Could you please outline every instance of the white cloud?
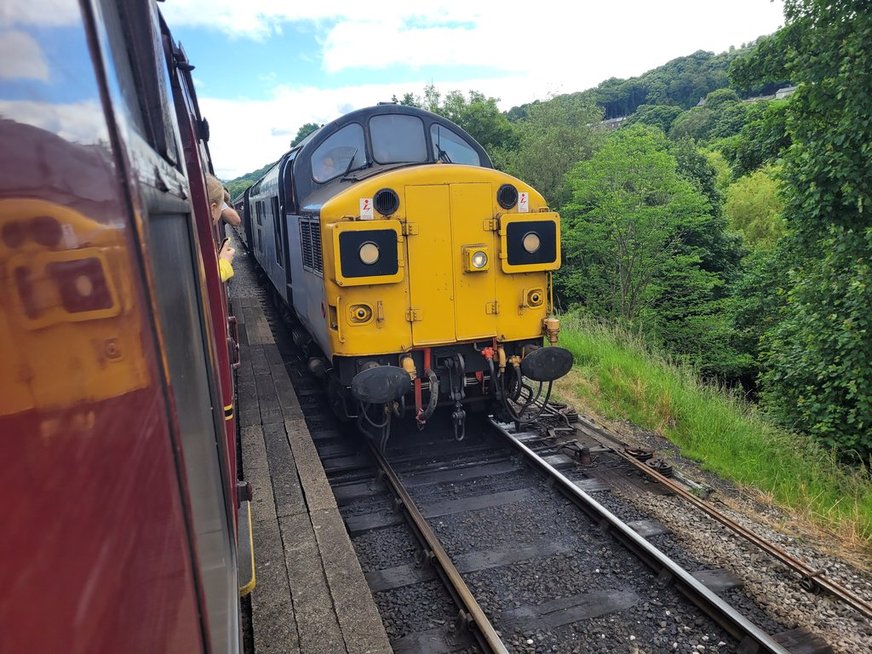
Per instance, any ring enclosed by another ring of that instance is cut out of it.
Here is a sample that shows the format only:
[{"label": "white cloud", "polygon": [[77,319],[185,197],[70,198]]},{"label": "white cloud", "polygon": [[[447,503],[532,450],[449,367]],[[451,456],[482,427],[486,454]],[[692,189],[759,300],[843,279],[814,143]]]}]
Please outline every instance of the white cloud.
[{"label": "white cloud", "polygon": [[[289,143],[301,125],[311,122],[321,124],[331,121],[350,110],[373,105],[380,101],[388,101],[394,93],[400,98],[406,91],[421,95],[428,80],[421,80],[401,84],[389,83],[327,89],[285,86],[277,87],[270,100],[230,100],[201,96],[199,100],[202,112],[209,122],[211,137],[209,145],[215,167],[220,178],[229,179],[251,171],[277,159],[289,149]],[[531,87],[520,77],[457,80],[438,85],[441,92],[479,90],[487,95],[501,98],[500,104],[503,109],[554,93],[565,92],[569,89],[551,85],[546,81]]]},{"label": "white cloud", "polygon": [[[775,30],[782,22],[782,0],[755,0],[614,0],[610,3],[541,0],[535,6],[510,0],[434,0],[423,3],[394,0],[301,3],[276,0],[171,0],[161,7],[171,27],[184,25],[213,28],[236,38],[263,39],[292,25],[315,33],[320,50],[312,53],[327,73],[358,72],[372,80],[371,72],[395,66],[411,70],[427,69],[427,76],[409,83],[394,83],[386,76],[383,83],[330,89],[284,86],[276,88],[271,99],[255,101],[200,98],[212,126],[212,150],[218,172],[225,178],[248,172],[281,155],[288,147],[287,131],[294,133],[304,122],[329,122],[349,107],[363,107],[409,91],[420,95],[425,85],[432,82],[442,92],[474,89],[501,99],[501,109],[555,94],[585,90],[610,77],[630,77],[700,49],[719,52]],[[267,80],[275,63],[252,72],[250,82]],[[489,72],[490,77],[463,79],[462,67]],[[452,77],[438,77],[444,66],[453,66]]]},{"label": "white cloud", "polygon": [[25,32],[14,30],[0,31],[0,79],[31,79],[45,82],[49,80],[49,68],[42,50],[38,42],[30,35]]},{"label": "white cloud", "polygon": [[418,67],[428,65],[465,65],[558,76],[575,67],[599,68],[612,61],[618,75],[643,72],[637,61],[664,61],[700,48],[720,51],[774,30],[782,21],[782,0],[660,0],[614,0],[610,3],[540,0],[535,6],[510,0],[432,0],[425,4],[394,0],[372,0],[368,2],[288,2],[284,0],[177,0],[162,7],[170,24],[214,28],[232,37],[260,39],[282,32],[284,24],[315,24],[321,46],[322,67],[329,72],[358,69],[376,69],[396,64]]},{"label": "white cloud", "polygon": [[76,0],[3,0],[0,4],[0,26],[5,27],[20,25],[54,27],[74,25],[80,19],[80,6]]},{"label": "white cloud", "polygon": [[732,0],[728,1],[668,0],[657,1],[619,0],[609,3],[567,3],[555,0],[541,0],[531,12],[528,4],[514,10],[511,3],[447,2],[423,18],[409,8],[396,14],[375,12],[360,21],[348,16],[329,28],[322,40],[323,68],[329,72],[360,69],[379,69],[390,65],[423,66],[466,65],[561,79],[579,79],[579,71],[596,70],[596,82],[612,75],[623,76],[638,74],[665,61],[701,49],[721,51],[775,30],[782,22],[782,3],[765,0]]},{"label": "white cloud", "polygon": [[69,141],[84,144],[90,144],[108,141],[108,133],[102,108],[97,100],[91,100],[75,103],[63,104],[37,101],[9,100],[0,100],[0,118],[5,118],[47,130]]}]

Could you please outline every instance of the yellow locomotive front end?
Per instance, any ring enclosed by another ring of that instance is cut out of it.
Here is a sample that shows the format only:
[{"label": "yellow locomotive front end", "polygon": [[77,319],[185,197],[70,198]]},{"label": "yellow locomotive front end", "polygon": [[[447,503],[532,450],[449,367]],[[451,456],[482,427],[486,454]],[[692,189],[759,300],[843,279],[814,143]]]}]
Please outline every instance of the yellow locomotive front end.
[{"label": "yellow locomotive front end", "polygon": [[[351,366],[342,377],[353,375],[352,391],[365,404],[383,404],[385,399],[395,400],[405,389],[414,398],[419,424],[426,420],[439,399],[432,396],[436,386],[441,384],[445,402],[455,404],[455,420],[462,434],[463,401],[496,397],[497,377],[512,365],[517,373],[524,358],[536,350],[549,330],[552,343],[556,340],[557,321],[551,317],[551,272],[560,267],[560,215],[548,209],[542,196],[523,182],[493,169],[440,163],[391,171],[353,185],[321,206],[320,220],[327,322],[333,366]],[[565,373],[566,355],[559,363],[539,361],[534,375],[548,381]],[[433,400],[423,407],[422,383]],[[453,380],[434,373],[441,366]]]},{"label": "yellow locomotive front end", "polygon": [[332,354],[345,357],[394,352],[486,339],[504,342],[542,337],[545,318],[549,315],[550,272],[560,267],[560,227],[558,214],[548,210],[541,195],[520,181],[490,168],[434,165],[391,172],[355,186],[333,198],[321,208],[322,241],[324,248],[324,278],[330,318]]}]

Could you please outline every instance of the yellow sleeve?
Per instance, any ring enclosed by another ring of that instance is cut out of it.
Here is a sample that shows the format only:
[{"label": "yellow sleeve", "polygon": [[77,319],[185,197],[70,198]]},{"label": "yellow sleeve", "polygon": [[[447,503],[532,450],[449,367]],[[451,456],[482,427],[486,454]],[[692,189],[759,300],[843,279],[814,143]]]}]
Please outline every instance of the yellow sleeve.
[{"label": "yellow sleeve", "polygon": [[221,281],[225,282],[229,279],[234,275],[234,271],[231,264],[224,259],[218,259],[219,269],[219,273]]}]

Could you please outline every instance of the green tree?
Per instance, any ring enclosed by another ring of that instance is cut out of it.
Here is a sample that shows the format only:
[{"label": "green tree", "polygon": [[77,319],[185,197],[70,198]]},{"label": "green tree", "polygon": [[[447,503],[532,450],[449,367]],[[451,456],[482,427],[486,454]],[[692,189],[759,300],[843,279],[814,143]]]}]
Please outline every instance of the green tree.
[{"label": "green tree", "polygon": [[765,335],[764,399],[769,409],[787,424],[811,433],[824,443],[851,450],[866,458],[872,453],[872,311],[872,120],[872,16],[866,0],[785,0],[786,26],[780,40],[790,46],[778,52],[759,53],[770,57],[758,66],[778,71],[778,59],[799,88],[789,101],[787,123],[792,143],[784,158],[785,212],[791,246],[789,285],[783,319]]},{"label": "green tree", "polygon": [[567,176],[573,199],[563,210],[564,267],[557,278],[557,290],[566,303],[581,302],[595,313],[643,330],[648,336],[663,343],[671,352],[687,355],[700,364],[709,361],[709,372],[724,372],[733,356],[726,344],[729,336],[725,315],[715,295],[723,280],[701,265],[707,253],[694,239],[712,220],[710,205],[705,195],[679,172],[679,166],[661,131],[645,126],[635,126],[612,133],[602,148],[589,160],[577,164]]},{"label": "green tree", "polygon": [[734,104],[740,100],[736,91],[730,88],[719,88],[708,93],[705,98],[705,106],[706,106],[712,109],[716,109],[725,105]]},{"label": "green tree", "polygon": [[729,164],[726,159],[720,151],[713,149],[707,149],[702,152],[715,172],[715,187],[723,197],[733,178],[733,174]]},{"label": "green tree", "polygon": [[517,138],[513,127],[497,105],[498,99],[486,96],[478,91],[469,91],[466,97],[458,91],[452,91],[446,95],[437,112],[456,123],[476,139],[493,158],[498,158],[502,152],[516,146]]},{"label": "green tree", "polygon": [[700,140],[706,140],[709,136],[715,125],[717,117],[716,113],[711,109],[705,106],[697,106],[681,114],[673,123],[670,132],[670,137],[675,139],[690,138]]},{"label": "green tree", "polygon": [[451,91],[445,96],[432,84],[425,87],[423,97],[419,97],[409,93],[405,94],[400,104],[419,107],[440,115],[454,122],[469,133],[487,151],[497,168],[504,168],[507,152],[515,148],[517,144],[517,136],[514,128],[506,116],[498,109],[498,98],[487,97],[481,92],[470,90],[465,97],[460,91]]},{"label": "green tree", "polygon": [[261,168],[234,179],[225,182],[225,186],[233,199],[235,198],[256,182],[261,177],[273,166],[275,162],[267,164]]},{"label": "green tree", "polygon": [[691,138],[703,141],[709,139],[730,136],[739,132],[746,122],[748,110],[747,106],[739,100],[738,94],[734,90],[727,88],[721,88],[713,91],[706,96],[702,105],[694,107],[680,115],[671,125],[670,136],[677,139],[686,138]]},{"label": "green tree", "polygon": [[290,144],[292,148],[304,140],[308,136],[315,131],[321,127],[317,124],[312,122],[313,123],[307,123],[300,127],[296,135]]},{"label": "green tree", "polygon": [[787,272],[783,262],[787,256],[785,241],[780,241],[770,248],[755,248],[743,259],[741,274],[737,279],[727,302],[727,309],[731,326],[731,344],[737,353],[735,376],[748,390],[756,390],[762,356],[763,341],[765,333],[779,323],[786,300]]},{"label": "green tree", "polygon": [[624,125],[629,126],[635,124],[644,124],[660,128],[665,133],[669,133],[674,122],[684,111],[682,108],[674,105],[646,105],[639,106],[635,112],[628,119]]},{"label": "green tree", "polygon": [[[790,136],[787,130],[787,109],[790,99],[756,103],[746,110],[744,123],[738,133],[732,132],[734,136],[721,142],[717,146],[731,163],[736,177],[742,177],[767,163],[776,162],[790,145]],[[717,136],[731,136],[731,133],[723,132]]]},{"label": "green tree", "polygon": [[727,289],[738,273],[740,260],[743,254],[741,239],[736,233],[728,231],[728,223],[722,212],[723,196],[717,185],[717,172],[706,156],[691,140],[685,139],[671,144],[670,151],[676,161],[676,171],[707,198],[709,206],[709,219],[700,223],[696,229],[685,231],[684,242],[697,249],[701,256],[700,265],[702,269],[716,274],[721,283],[713,288],[714,296],[718,298],[723,297],[727,294]]},{"label": "green tree", "polygon": [[782,215],[784,203],[779,193],[779,186],[775,169],[768,167],[754,172],[739,179],[727,189],[724,210],[731,229],[741,232],[746,243],[753,248],[771,248],[785,233],[784,221]]},{"label": "green tree", "polygon": [[590,157],[601,142],[603,133],[597,128],[603,113],[591,100],[575,96],[560,96],[549,101],[530,105],[527,117],[516,124],[518,139],[518,147],[506,157],[506,171],[529,183],[543,194],[549,203],[558,207],[568,199],[568,191],[565,181],[566,174],[574,164]]}]

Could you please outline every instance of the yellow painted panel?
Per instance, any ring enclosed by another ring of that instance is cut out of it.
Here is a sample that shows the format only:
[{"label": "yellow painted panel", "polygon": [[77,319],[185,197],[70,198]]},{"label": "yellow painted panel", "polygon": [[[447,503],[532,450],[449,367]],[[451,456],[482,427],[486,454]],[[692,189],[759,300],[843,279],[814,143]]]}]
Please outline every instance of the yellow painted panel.
[{"label": "yellow painted panel", "polygon": [[547,302],[540,307],[524,307],[524,291],[528,289],[541,288],[547,293],[547,276],[545,272],[505,274],[501,270],[498,274],[497,293],[500,300],[500,312],[497,318],[497,325],[498,337],[502,340],[515,340],[538,337],[542,332],[542,322],[547,313]]},{"label": "yellow painted panel", "polygon": [[[396,352],[407,350],[411,346],[410,327],[405,316],[405,310],[408,305],[408,292],[406,284],[401,280],[404,267],[400,267],[400,280],[392,283],[339,287],[329,274],[324,279],[326,305],[336,312],[335,328],[329,325],[327,331],[330,342],[329,356],[340,355],[347,356]],[[322,224],[322,234],[324,269],[330,271],[336,268],[337,252],[334,247],[339,241],[333,237],[334,231],[340,228],[349,229],[353,224],[371,228],[374,222],[352,223],[340,222]],[[352,313],[355,307],[364,308],[370,315],[365,322],[355,322]],[[380,223],[386,223],[394,221],[376,221]]]},{"label": "yellow painted panel", "polygon": [[411,310],[416,311],[419,319],[412,322],[413,343],[418,346],[455,341],[454,275],[451,263],[454,259],[452,249],[449,187],[445,185],[428,185],[424,186],[406,186],[405,199],[407,221],[415,226],[417,233],[407,237],[409,286]]},{"label": "yellow painted panel", "polygon": [[[489,338],[495,335],[497,317],[495,313],[497,264],[497,241],[493,230],[485,229],[486,222],[493,219],[493,192],[491,183],[469,183],[465,184],[452,184],[450,188],[451,210],[451,230],[453,245],[451,260],[454,269],[455,287],[455,318],[457,340]],[[465,247],[482,245],[489,258],[489,266],[484,271],[469,271],[464,251]]]}]

